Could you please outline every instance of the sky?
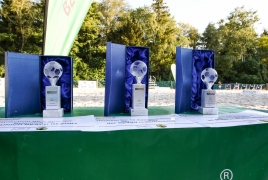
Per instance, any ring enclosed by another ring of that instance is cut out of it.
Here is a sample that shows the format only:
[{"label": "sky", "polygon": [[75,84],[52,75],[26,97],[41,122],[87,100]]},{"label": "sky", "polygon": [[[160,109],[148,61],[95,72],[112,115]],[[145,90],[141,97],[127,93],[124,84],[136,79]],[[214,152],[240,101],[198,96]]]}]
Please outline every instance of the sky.
[{"label": "sky", "polygon": [[[185,1],[179,0],[163,0],[168,5],[170,14],[174,17],[177,22],[181,22],[189,24],[198,29],[199,33],[203,33],[205,29],[209,23],[216,23],[222,19],[226,19],[229,15],[236,7],[240,7],[244,6],[246,10],[257,11],[257,14],[260,20],[255,27],[257,33],[260,34],[263,32],[263,29],[268,29],[268,5],[264,2],[268,0],[183,0]],[[134,9],[140,7],[144,7],[144,5],[150,6],[153,2],[153,0],[124,0]]]}]

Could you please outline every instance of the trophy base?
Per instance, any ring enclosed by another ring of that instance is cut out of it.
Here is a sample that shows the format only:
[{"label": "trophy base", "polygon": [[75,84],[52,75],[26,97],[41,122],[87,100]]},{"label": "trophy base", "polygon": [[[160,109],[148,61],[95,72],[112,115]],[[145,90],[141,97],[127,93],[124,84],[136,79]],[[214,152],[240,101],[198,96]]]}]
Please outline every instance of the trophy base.
[{"label": "trophy base", "polygon": [[43,118],[59,118],[63,116],[64,112],[63,108],[56,110],[43,110]]},{"label": "trophy base", "polygon": [[145,84],[133,84],[132,87],[132,108],[136,110],[137,109],[145,109],[145,91],[146,87]]},{"label": "trophy base", "polygon": [[199,106],[198,112],[205,115],[218,115],[218,108],[207,108]]},{"label": "trophy base", "polygon": [[148,109],[144,108],[135,108],[137,109],[130,108],[130,115],[133,116],[148,116]]},{"label": "trophy base", "polygon": [[206,108],[215,108],[216,104],[216,92],[217,91],[213,90],[202,89],[201,102],[201,107]]},{"label": "trophy base", "polygon": [[61,108],[61,87],[59,86],[46,86],[46,108],[44,109],[49,110],[57,110]]}]

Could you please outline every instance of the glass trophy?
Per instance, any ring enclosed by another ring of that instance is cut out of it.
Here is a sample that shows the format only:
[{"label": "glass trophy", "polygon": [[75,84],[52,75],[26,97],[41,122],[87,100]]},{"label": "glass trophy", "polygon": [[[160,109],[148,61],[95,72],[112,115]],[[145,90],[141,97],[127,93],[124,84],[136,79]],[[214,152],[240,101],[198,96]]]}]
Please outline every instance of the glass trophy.
[{"label": "glass trophy", "polygon": [[45,90],[46,108],[47,109],[43,110],[43,117],[49,118],[53,118],[62,117],[63,115],[63,108],[61,108],[61,87],[56,85],[63,72],[62,67],[58,62],[54,61],[49,61],[44,67],[44,74],[48,79],[51,85],[52,86],[46,86]]},{"label": "glass trophy", "polygon": [[140,60],[136,60],[138,61],[133,62],[130,67],[130,72],[136,79],[137,84],[132,84],[132,106],[130,110],[131,117],[132,116],[139,116],[144,115],[144,116],[148,115],[148,109],[145,108],[145,99],[146,85],[141,82],[147,72],[147,65],[143,62]]},{"label": "glass trophy", "polygon": [[202,89],[201,98],[201,106],[200,106],[198,111],[203,114],[210,114],[217,115],[218,113],[218,108],[216,108],[216,91],[211,89],[213,85],[216,81],[218,77],[217,71],[215,69],[211,68],[207,68],[203,70],[201,74],[201,79],[205,84],[207,89]]}]

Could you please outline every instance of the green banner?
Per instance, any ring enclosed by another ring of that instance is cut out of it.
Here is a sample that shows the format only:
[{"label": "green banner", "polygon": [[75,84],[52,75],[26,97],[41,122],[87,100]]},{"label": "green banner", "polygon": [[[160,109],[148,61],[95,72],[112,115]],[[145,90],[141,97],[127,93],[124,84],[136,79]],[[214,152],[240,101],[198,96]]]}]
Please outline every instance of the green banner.
[{"label": "green banner", "polygon": [[48,0],[47,15],[47,19],[45,27],[45,38],[44,51],[44,55],[68,55],[76,36],[78,33],[90,6],[93,0]]}]

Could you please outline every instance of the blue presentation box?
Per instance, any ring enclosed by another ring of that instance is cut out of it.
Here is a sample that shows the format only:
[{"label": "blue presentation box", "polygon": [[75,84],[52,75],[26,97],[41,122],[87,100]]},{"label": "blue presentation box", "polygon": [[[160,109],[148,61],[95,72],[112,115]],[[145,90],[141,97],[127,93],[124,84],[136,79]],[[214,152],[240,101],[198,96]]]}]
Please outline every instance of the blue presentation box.
[{"label": "blue presentation box", "polygon": [[214,51],[210,50],[196,50],[179,47],[176,47],[176,83],[175,106],[175,113],[179,114],[180,113],[187,112],[193,110],[197,111],[199,106],[201,106],[201,97],[202,89],[206,89],[205,85],[201,79],[201,72],[206,68],[214,68],[215,65],[214,60]]},{"label": "blue presentation box", "polygon": [[73,108],[73,59],[68,56],[44,56],[29,54],[18,53],[10,52],[6,52],[5,55],[5,117],[9,117],[25,115],[40,113],[45,109],[45,87],[50,85],[50,81],[44,76],[43,69],[46,63],[50,61],[55,61],[61,64],[63,69],[63,73],[57,83],[57,86],[61,86],[61,107],[64,108],[64,112],[71,112]]},{"label": "blue presentation box", "polygon": [[129,46],[108,42],[106,52],[106,65],[105,94],[105,98],[104,115],[108,116],[112,114],[125,113],[129,113],[132,101],[132,84],[136,84],[136,79],[131,75],[129,70],[131,65],[134,61],[139,60],[143,61],[147,66],[147,73],[142,80],[142,84],[146,84],[145,104],[145,108],[147,108],[148,102],[148,87],[149,75],[148,77],[149,71],[149,48],[145,47]]}]

